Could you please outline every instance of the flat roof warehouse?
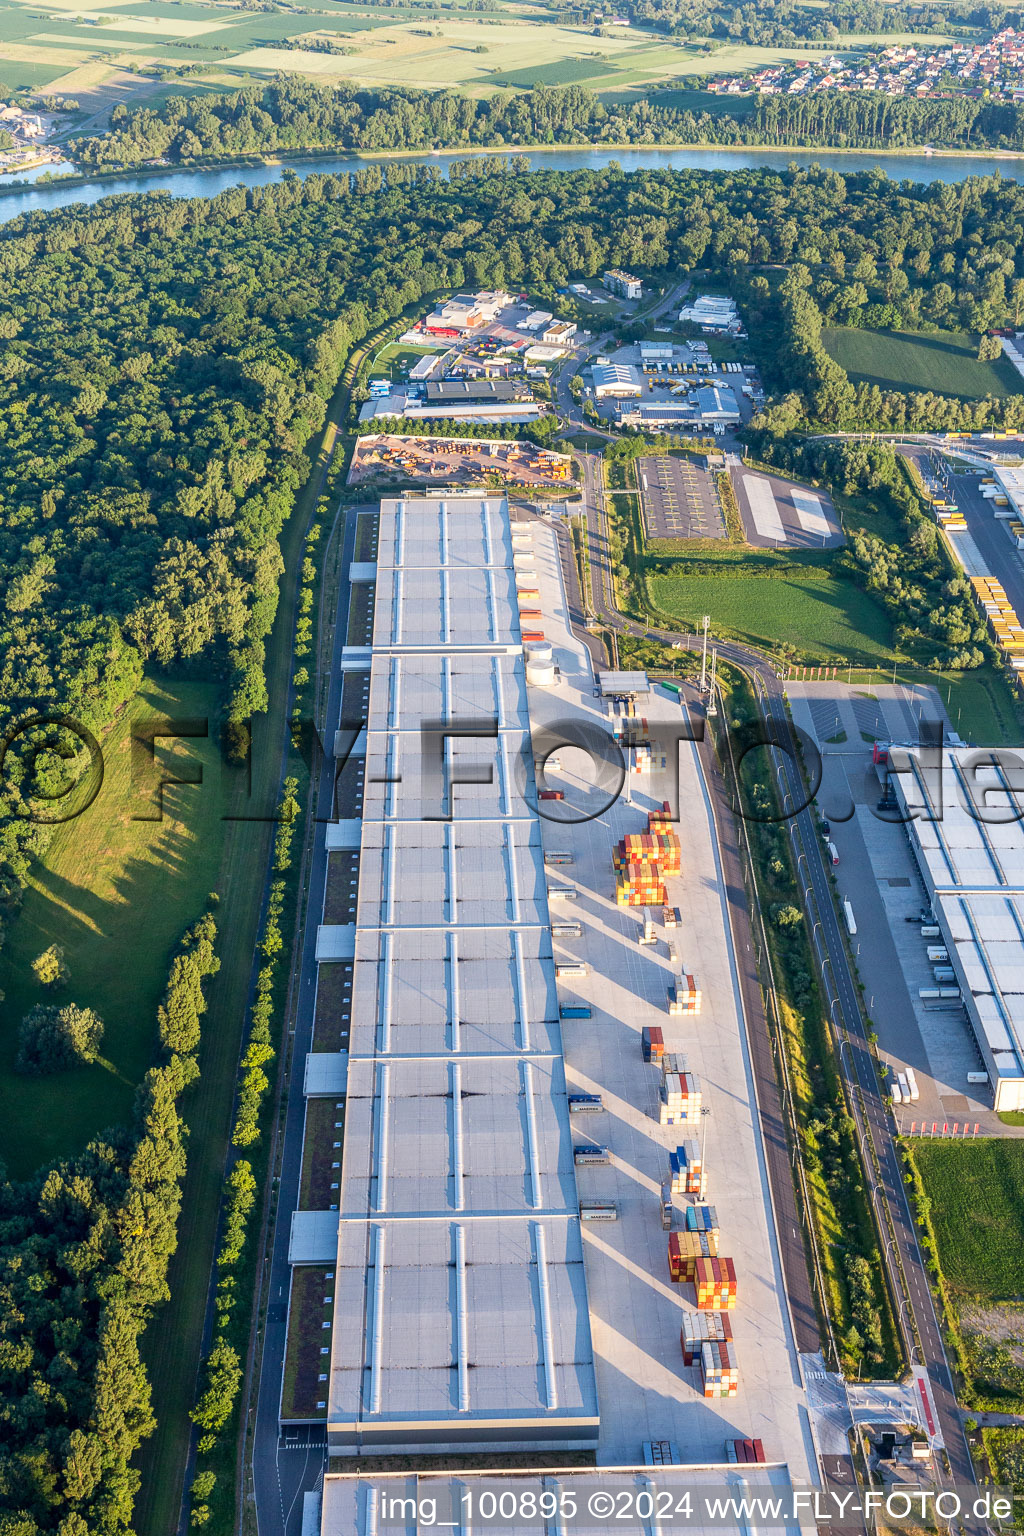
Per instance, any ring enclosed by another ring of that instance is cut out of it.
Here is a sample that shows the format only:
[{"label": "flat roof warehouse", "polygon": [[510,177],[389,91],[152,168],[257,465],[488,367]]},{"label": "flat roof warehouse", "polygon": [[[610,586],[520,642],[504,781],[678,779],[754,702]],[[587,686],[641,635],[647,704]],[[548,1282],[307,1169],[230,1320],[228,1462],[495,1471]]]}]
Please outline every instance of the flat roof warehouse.
[{"label": "flat roof warehouse", "polygon": [[[526,689],[508,513],[503,500],[446,495],[381,503],[372,652],[349,650],[344,665],[371,670],[357,916],[351,937],[321,935],[320,953],[355,954],[327,1418],[329,1451],[336,1456],[382,1452],[593,1447],[598,1431],[597,1399],[539,824],[513,780],[516,759],[529,759]],[[447,751],[453,781],[490,762],[491,783],[460,782],[447,822],[435,786],[420,773],[423,719],[497,719],[496,739],[450,740]]]},{"label": "flat roof warehouse", "polygon": [[957,978],[962,1003],[994,1090],[994,1109],[1003,1111],[1024,1110],[1024,768],[1012,765],[1013,754],[996,754],[972,748],[945,748],[940,752],[893,746],[889,753],[901,808],[908,817],[908,836]]}]

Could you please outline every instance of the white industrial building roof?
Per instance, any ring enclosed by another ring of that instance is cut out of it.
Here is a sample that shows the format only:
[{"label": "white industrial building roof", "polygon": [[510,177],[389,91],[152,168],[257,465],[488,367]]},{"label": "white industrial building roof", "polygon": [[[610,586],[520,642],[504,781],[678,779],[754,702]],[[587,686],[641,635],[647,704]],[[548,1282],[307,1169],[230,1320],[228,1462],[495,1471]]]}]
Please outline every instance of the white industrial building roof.
[{"label": "white industrial building roof", "polygon": [[633,365],[611,363],[593,364],[592,375],[596,395],[625,393],[640,395],[643,391],[643,381],[637,369]]},{"label": "white industrial building roof", "polygon": [[1019,514],[1024,515],[1024,469],[1017,467],[993,466],[993,474],[1011,504]]},{"label": "white industrial building roof", "polygon": [[[457,494],[389,500],[381,504],[339,1215],[327,1430],[332,1454],[567,1448],[595,1444],[598,1410],[539,823],[516,786],[517,764],[530,761],[525,680],[508,509],[504,499]],[[450,721],[474,733],[460,739],[423,734],[423,721]]]},{"label": "white industrial building roof", "polygon": [[[572,1532],[574,1536],[597,1536],[610,1528],[609,1516],[591,1512],[590,1495],[612,1492],[618,1510],[642,1508],[653,1493],[657,1506],[691,1511],[684,1524],[691,1536],[708,1536],[727,1527],[705,1513],[705,1499],[720,1498],[728,1490],[739,1497],[763,1494],[786,1497],[792,1484],[786,1464],[720,1465],[682,1465],[635,1468],[569,1468],[527,1473],[516,1469],[448,1472],[326,1473],[322,1483],[322,1536],[421,1536],[428,1526],[416,1513],[430,1511],[430,1527],[460,1531],[500,1529],[504,1536],[540,1536],[547,1532]],[[522,1511],[492,1520],[460,1524],[467,1508],[487,1509],[486,1495],[506,1496],[506,1509]],[[638,1516],[620,1527],[633,1532],[658,1530],[659,1526]],[[545,1509],[543,1494],[562,1512],[547,1522],[533,1511]],[[773,1527],[781,1536],[799,1536],[800,1525],[795,1521]],[[738,1527],[751,1533],[755,1528],[747,1523]]]},{"label": "white industrial building roof", "polygon": [[728,419],[739,420],[740,413],[734,392],[727,387],[715,385],[706,385],[698,388],[695,393],[696,413],[705,420],[711,421]]},{"label": "white industrial building roof", "polygon": [[989,750],[969,748],[892,748],[890,757],[901,806],[909,814],[908,831],[985,1064],[995,1085],[997,1110],[1024,1108],[1024,772],[1005,752],[997,762]]}]

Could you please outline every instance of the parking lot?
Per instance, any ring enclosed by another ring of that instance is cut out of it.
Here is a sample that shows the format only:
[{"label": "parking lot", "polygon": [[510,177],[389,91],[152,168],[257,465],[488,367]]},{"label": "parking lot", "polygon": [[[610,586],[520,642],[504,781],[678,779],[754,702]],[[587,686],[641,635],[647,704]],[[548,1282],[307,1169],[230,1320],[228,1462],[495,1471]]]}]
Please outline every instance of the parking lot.
[{"label": "parking lot", "polygon": [[648,539],[671,539],[726,538],[726,528],[716,488],[711,474],[686,456],[659,455],[638,459],[637,467],[645,532]]},{"label": "parking lot", "polygon": [[831,498],[821,489],[811,489],[784,478],[753,471],[737,465],[730,471],[748,542],[757,547],[779,547],[832,548],[846,541]]},{"label": "parking lot", "polygon": [[878,1056],[895,1072],[911,1066],[917,1075],[921,1099],[897,1112],[897,1123],[909,1131],[911,1124],[968,1120],[985,1134],[1007,1134],[988,1102],[967,1086],[967,1075],[981,1064],[977,1046],[961,1006],[937,1009],[921,1003],[920,988],[933,985],[933,972],[920,936],[919,915],[929,901],[904,826],[877,814],[882,781],[872,762],[872,741],[916,741],[921,718],[940,722],[944,732],[951,727],[938,691],[921,686],[875,685],[868,691],[839,682],[788,682],[787,691],[795,722],[816,742],[822,757],[822,778],[815,804],[829,825],[829,839],[840,860],[834,871],[840,898],[851,902],[857,930],[851,942],[871,1021],[878,1034]]}]

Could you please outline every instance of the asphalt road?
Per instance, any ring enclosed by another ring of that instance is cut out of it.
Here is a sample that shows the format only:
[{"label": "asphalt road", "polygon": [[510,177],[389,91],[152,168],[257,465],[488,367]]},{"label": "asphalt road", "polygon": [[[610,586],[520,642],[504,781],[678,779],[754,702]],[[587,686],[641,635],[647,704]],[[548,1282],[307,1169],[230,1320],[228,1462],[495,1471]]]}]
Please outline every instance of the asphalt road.
[{"label": "asphalt road", "polygon": [[[267,1304],[249,1472],[260,1536],[299,1536],[304,1491],[317,1487],[326,1465],[326,1434],[318,1428],[297,1434],[282,1442],[279,1437],[279,1408],[287,1334],[287,1312],[291,1274],[288,1260],[291,1214],[299,1205],[305,1104],[302,1088],[304,1061],[312,1042],[316,972],[315,950],[320,900],[326,880],[327,852],[322,824],[314,834],[308,880],[309,905],[304,933],[284,1126],[281,1133],[275,1226],[263,1277],[262,1294]],[[317,795],[316,814],[321,824],[332,818],[334,794],[333,724],[340,716],[342,679],[341,654],[347,635],[349,584],[341,580],[326,718],[326,751]],[[356,511],[350,510],[346,519],[341,568],[345,573],[354,555]]]}]

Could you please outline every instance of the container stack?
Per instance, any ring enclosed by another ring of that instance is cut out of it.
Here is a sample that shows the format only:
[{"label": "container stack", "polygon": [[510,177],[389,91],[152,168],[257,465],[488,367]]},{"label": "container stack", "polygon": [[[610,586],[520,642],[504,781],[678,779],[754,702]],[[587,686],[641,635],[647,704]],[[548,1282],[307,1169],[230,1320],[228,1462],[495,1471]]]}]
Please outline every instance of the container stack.
[{"label": "container stack", "polygon": [[719,1226],[716,1207],[706,1204],[697,1204],[687,1208],[685,1214],[685,1222],[687,1231],[713,1233],[717,1241],[719,1233]]},{"label": "container stack", "polygon": [[662,1063],[663,1074],[673,1073],[680,1074],[686,1074],[689,1070],[688,1058],[684,1053],[671,1052],[663,1054]]},{"label": "container stack", "polygon": [[660,1087],[659,1101],[659,1123],[665,1125],[699,1123],[702,1097],[699,1081],[694,1074],[671,1072],[665,1074]]},{"label": "container stack", "polygon": [[697,1308],[702,1311],[712,1310],[721,1311],[734,1310],[736,1303],[736,1281],[734,1261],[730,1258],[711,1256],[697,1260],[694,1277]]},{"label": "container stack", "polygon": [[642,864],[655,866],[662,876],[678,876],[681,872],[681,851],[678,837],[671,831],[629,833],[621,839],[616,848],[613,860],[616,871],[628,865]]},{"label": "container stack", "polygon": [[732,1324],[728,1317],[720,1313],[684,1313],[680,1335],[680,1341],[684,1366],[692,1366],[699,1363],[702,1345],[708,1342],[732,1342]]},{"label": "container stack", "polygon": [[651,772],[652,757],[651,748],[647,742],[636,745],[632,750],[633,754],[633,773],[642,774]]},{"label": "container stack", "polygon": [[664,1056],[664,1046],[663,1033],[660,1027],[643,1027],[642,1036],[642,1048],[644,1061],[648,1063],[660,1064]]},{"label": "container stack", "polygon": [[681,973],[674,986],[668,989],[668,1010],[671,1015],[696,1017],[700,1014],[702,1005],[702,993],[693,975],[689,973]]},{"label": "container stack", "polygon": [[690,1194],[702,1197],[705,1187],[705,1173],[699,1146],[697,1140],[687,1140],[676,1148],[670,1155],[670,1176],[672,1193]]},{"label": "container stack", "polygon": [[703,1385],[704,1398],[730,1398],[738,1395],[739,1375],[732,1343],[723,1341],[710,1341],[702,1345],[700,1362]]},{"label": "container stack", "polygon": [[697,1262],[717,1257],[718,1242],[717,1233],[686,1231],[676,1231],[669,1234],[668,1257],[670,1279],[676,1283],[695,1280]]},{"label": "container stack", "polygon": [[726,1445],[727,1458],[730,1463],[747,1464],[759,1464],[767,1462],[762,1440],[758,1439],[727,1440]]},{"label": "container stack", "polygon": [[657,863],[636,863],[617,867],[616,892],[616,903],[621,906],[654,906],[665,905],[666,891]]}]

